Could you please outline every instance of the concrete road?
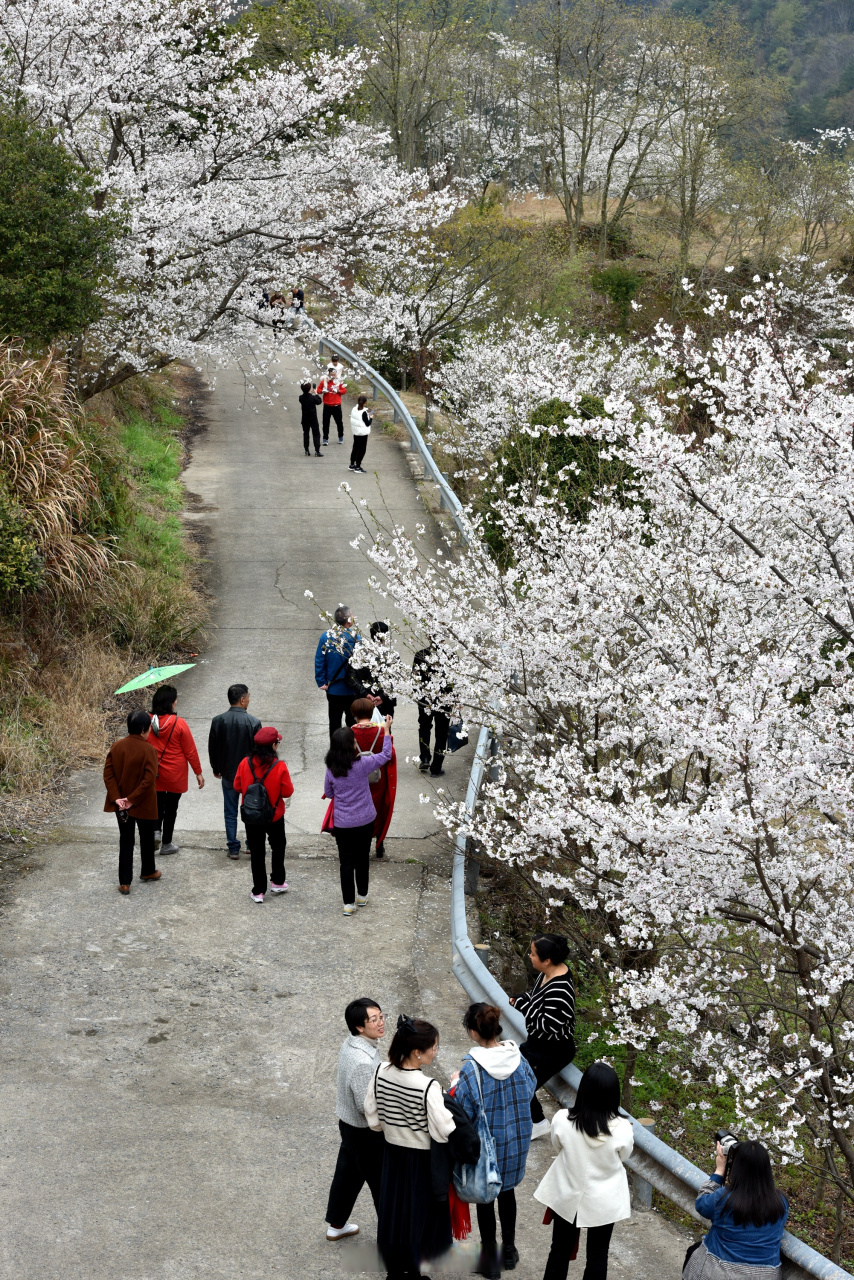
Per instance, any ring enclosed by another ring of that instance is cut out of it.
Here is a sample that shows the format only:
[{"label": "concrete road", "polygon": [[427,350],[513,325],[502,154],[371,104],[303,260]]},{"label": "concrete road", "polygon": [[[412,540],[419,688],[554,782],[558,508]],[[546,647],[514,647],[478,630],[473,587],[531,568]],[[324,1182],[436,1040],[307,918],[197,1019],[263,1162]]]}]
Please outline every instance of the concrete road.
[{"label": "concrete road", "polygon": [[[0,916],[0,1273],[5,1280],[243,1280],[279,1275],[305,1280],[376,1271],[374,1211],[366,1195],[356,1208],[361,1237],[338,1245],[325,1242],[323,1217],[337,1146],[334,1073],[345,1001],[361,993],[379,999],[393,1022],[400,1011],[425,1014],[441,1028],[440,1079],[457,1067],[467,1046],[459,1023],[467,999],[451,973],[448,939],[450,857],[429,805],[420,803],[426,780],[401,759],[416,752],[414,708],[401,708],[395,726],[402,782],[386,864],[373,863],[370,905],[351,920],[342,917],[333,846],[319,832],[326,708],[313,683],[313,655],[320,624],[304,590],[332,609],[344,599],[364,624],[388,608],[370,598],[367,563],[350,545],[359,517],[337,489],[346,472],[347,449],[332,444],[324,461],[304,458],[293,389],[275,411],[246,405],[242,380],[233,372],[219,378],[208,434],[199,441],[186,480],[211,535],[212,585],[217,597],[212,640],[198,667],[180,680],[181,706],[203,747],[209,717],[223,707],[226,685],[241,678],[251,686],[253,711],[279,727],[298,792],[288,818],[288,895],[257,906],[250,901],[248,859],[231,863],[224,853],[219,792],[211,785],[184,798],[179,816],[180,855],[161,859],[162,881],[117,894],[114,821],[103,814],[100,777],[81,774],[64,830],[35,852],[30,875],[17,883]],[[611,1280],[658,1280],[679,1275],[686,1241],[655,1215],[640,1215],[617,1228]],[[519,1196],[519,1280],[541,1277],[549,1237],[530,1193],[552,1157],[547,1143],[537,1142]],[[371,438],[367,463],[377,468],[384,502],[410,527],[424,514],[398,444],[379,433]],[[445,786],[461,795],[469,768],[461,753],[450,761]],[[451,1266],[470,1272],[473,1243],[457,1250]],[[355,477],[370,493],[379,493],[374,477]]]},{"label": "concrete road", "polygon": [[[349,473],[349,401],[344,405],[345,445],[335,443],[335,429],[322,459],[304,457],[297,383],[315,365],[306,357],[283,358],[276,368],[281,393],[271,405],[248,391],[239,368],[218,371],[208,411],[209,429],[196,441],[184,481],[192,497],[187,516],[204,527],[209,539],[209,583],[217,601],[209,643],[196,668],[178,677],[179,711],[190,723],[205,766],[206,788],[199,793],[193,780],[179,812],[177,832],[216,830],[222,821],[221,786],[210,776],[205,749],[210,719],[227,707],[226,688],[241,680],[251,689],[251,712],[283,733],[282,751],[297,789],[287,817],[290,833],[318,833],[326,805],[321,799],[328,734],[326,700],[314,682],[314,653],[324,626],[318,612],[347,602],[365,631],[374,619],[389,616],[390,603],[370,591],[371,564],[351,543],[364,528],[360,497],[412,532],[426,514],[399,443],[378,428],[371,433],[365,465],[370,475]],[[394,730],[399,763],[399,788],[392,837],[426,837],[439,831],[430,805],[419,802],[435,785],[404,759],[418,756],[416,710],[412,704],[400,707]],[[89,773],[74,780],[80,793],[71,820],[76,824],[103,826],[103,793],[99,778]],[[472,748],[449,757],[443,785],[454,795],[465,793]],[[341,482],[350,483],[352,495],[340,491]],[[425,547],[438,545],[435,533]]]}]

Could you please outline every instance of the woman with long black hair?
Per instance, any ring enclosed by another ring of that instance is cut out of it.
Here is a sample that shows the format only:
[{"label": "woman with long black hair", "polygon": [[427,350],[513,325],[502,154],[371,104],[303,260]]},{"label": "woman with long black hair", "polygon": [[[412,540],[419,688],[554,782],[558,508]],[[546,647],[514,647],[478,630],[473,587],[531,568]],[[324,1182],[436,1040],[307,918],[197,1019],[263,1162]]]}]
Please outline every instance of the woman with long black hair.
[{"label": "woman with long black hair", "polygon": [[716,1169],[698,1195],[695,1208],[701,1216],[711,1220],[711,1228],[703,1239],[688,1250],[683,1273],[686,1280],[782,1280],[780,1244],[789,1210],[788,1201],[776,1188],[769,1155],[765,1147],[757,1141],[742,1141],[733,1148],[728,1171],[727,1156],[718,1141],[716,1145]]},{"label": "woman with long black hair", "polygon": [[552,1211],[553,1230],[552,1243],[543,1280],[566,1280],[569,1262],[575,1252],[581,1228],[587,1228],[585,1280],[606,1280],[609,1245],[615,1222],[629,1218],[631,1211],[627,1176],[623,1163],[633,1150],[633,1131],[629,1121],[619,1116],[620,1085],[616,1072],[605,1062],[594,1062],[584,1071],[573,1108],[557,1112],[551,1123],[552,1143],[559,1153],[533,1195]]},{"label": "woman with long black hair", "polygon": [[[538,1089],[573,1060],[576,1049],[574,1037],[575,1013],[575,995],[573,979],[566,961],[569,948],[566,938],[552,934],[540,934],[535,937],[531,945],[529,959],[538,976],[531,990],[515,997],[511,1002],[526,1018],[527,1038],[520,1048],[535,1074]],[[534,1093],[530,1106],[534,1138],[545,1137],[549,1132],[549,1123],[545,1118],[541,1104]]]},{"label": "woman with long black hair", "polygon": [[421,1262],[440,1257],[451,1248],[452,1236],[448,1201],[435,1199],[431,1175],[431,1140],[445,1144],[456,1123],[444,1104],[441,1085],[423,1070],[432,1064],[438,1050],[439,1033],[428,1021],[400,1015],[388,1055],[388,1062],[380,1066],[373,1076],[365,1101],[364,1114],[370,1128],[384,1133],[385,1143],[378,1211],[378,1246],[388,1272],[388,1280],[417,1280]]},{"label": "woman with long black hair", "polygon": [[180,848],[172,842],[180,798],[188,789],[188,765],[192,768],[200,789],[204,787],[202,768],[192,733],[186,720],[176,714],[178,691],[174,686],[164,685],[155,690],[152,701],[151,724],[148,740],[154,748],[158,759],[157,786],[158,815],[155,842],[160,842],[160,854],[177,854]]}]

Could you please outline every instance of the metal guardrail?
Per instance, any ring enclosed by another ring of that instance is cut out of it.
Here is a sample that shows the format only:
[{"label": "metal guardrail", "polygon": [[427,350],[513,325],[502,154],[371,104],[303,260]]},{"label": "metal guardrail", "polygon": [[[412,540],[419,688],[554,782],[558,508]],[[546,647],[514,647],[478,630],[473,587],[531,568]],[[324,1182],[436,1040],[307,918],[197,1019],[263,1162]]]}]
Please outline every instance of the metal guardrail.
[{"label": "metal guardrail", "polygon": [[[468,934],[465,900],[466,833],[457,835],[453,867],[451,925],[454,974],[472,1000],[483,1000],[500,1008],[503,1022],[511,1027],[520,1043],[527,1037],[525,1021],[476,952]],[[693,1206],[699,1189],[707,1181],[708,1175],[652,1134],[635,1117],[623,1112],[634,1128],[634,1150],[627,1163],[628,1168],[697,1221],[706,1225]],[[306,316],[301,332],[314,330],[322,357],[324,347],[330,348],[368,378],[375,392],[380,391],[408,430],[413,448],[419,453],[427,471],[439,488],[443,507],[449,510],[466,545],[469,540],[462,504],[438,466],[406,406],[391,385],[361,357],[336,339],[327,338]],[[786,1231],[781,1244],[784,1280],[854,1280],[849,1273]],[[481,728],[466,794],[466,812],[473,815],[489,755],[492,736],[489,727]],[[546,1085],[565,1106],[572,1103],[582,1074],[572,1063]]]},{"label": "metal guardrail", "polygon": [[388,400],[394,411],[394,419],[402,421],[410,436],[411,446],[419,455],[427,472],[439,489],[442,508],[449,511],[464,543],[469,543],[469,529],[464,517],[464,508],[448,480],[436,464],[429,447],[399,394],[367,361],[342,343],[321,333],[311,319],[305,318],[300,333],[313,330],[318,340],[318,354],[322,357],[324,348],[328,348],[350,363],[357,374],[363,374],[371,383],[375,397],[378,391]]},{"label": "metal guardrail", "polygon": [[[456,840],[452,886],[452,929],[453,971],[472,1000],[483,1000],[500,1008],[503,1024],[511,1026],[520,1043],[526,1038],[525,1019],[510,1004],[507,995],[478,955],[468,935],[465,899],[465,868],[467,853],[467,835],[461,831]],[[632,1116],[623,1112],[634,1129],[634,1151],[626,1164],[633,1172],[698,1221],[708,1225],[694,1210],[696,1193],[709,1176],[652,1134]],[[786,1231],[781,1246],[784,1280],[804,1280],[809,1277],[819,1280],[851,1280],[850,1274]],[[480,732],[466,796],[466,811],[473,814],[490,751],[491,731],[485,726]],[[564,1105],[571,1105],[581,1077],[579,1069],[571,1064],[546,1085]]]}]

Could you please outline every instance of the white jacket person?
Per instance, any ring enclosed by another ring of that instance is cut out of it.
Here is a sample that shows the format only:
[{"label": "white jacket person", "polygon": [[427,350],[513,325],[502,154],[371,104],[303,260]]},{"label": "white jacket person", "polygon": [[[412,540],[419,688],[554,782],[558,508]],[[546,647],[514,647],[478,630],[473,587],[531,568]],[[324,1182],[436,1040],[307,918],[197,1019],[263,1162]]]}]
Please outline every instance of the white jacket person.
[{"label": "white jacket person", "polygon": [[633,1150],[633,1133],[631,1123],[618,1115],[609,1120],[610,1132],[593,1138],[577,1128],[565,1109],[555,1114],[551,1127],[551,1141],[558,1154],[552,1165],[534,1192],[534,1197],[570,1223],[575,1222],[579,1228],[604,1226],[630,1217],[631,1211],[627,1176],[623,1163]]},{"label": "white jacket person", "polygon": [[366,436],[370,434],[373,416],[365,407],[360,407],[357,405],[351,410],[350,421],[351,431],[354,436]]}]

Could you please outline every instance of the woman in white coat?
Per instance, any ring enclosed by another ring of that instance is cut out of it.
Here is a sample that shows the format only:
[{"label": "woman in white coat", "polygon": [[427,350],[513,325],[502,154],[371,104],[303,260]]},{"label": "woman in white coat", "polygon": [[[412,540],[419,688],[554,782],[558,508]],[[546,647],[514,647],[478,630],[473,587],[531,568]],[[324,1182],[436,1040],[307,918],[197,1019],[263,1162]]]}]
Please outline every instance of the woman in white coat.
[{"label": "woman in white coat", "polygon": [[373,416],[367,408],[367,396],[359,395],[357,405],[351,411],[350,421],[353,440],[349,470],[361,473],[365,473],[362,463],[367,447]]},{"label": "woman in white coat", "polygon": [[552,1244],[543,1280],[566,1280],[569,1262],[576,1249],[580,1228],[587,1228],[586,1263],[583,1280],[606,1280],[609,1245],[615,1222],[630,1217],[630,1199],[627,1176],[623,1163],[633,1150],[633,1132],[630,1122],[619,1116],[620,1081],[612,1068],[601,1061],[589,1065],[581,1079],[574,1108],[558,1111],[551,1124],[551,1141],[559,1153],[533,1195],[553,1212]]}]

